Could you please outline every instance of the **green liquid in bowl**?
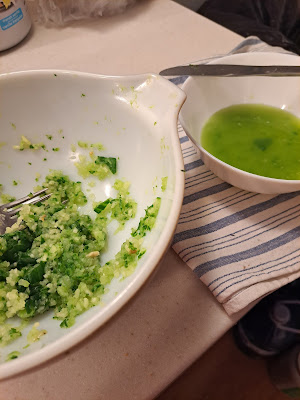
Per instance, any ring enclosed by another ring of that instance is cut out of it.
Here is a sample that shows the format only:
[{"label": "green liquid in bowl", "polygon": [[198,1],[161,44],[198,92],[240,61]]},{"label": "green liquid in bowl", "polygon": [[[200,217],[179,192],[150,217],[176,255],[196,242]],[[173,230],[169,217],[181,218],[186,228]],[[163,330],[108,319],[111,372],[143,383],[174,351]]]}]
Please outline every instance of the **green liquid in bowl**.
[{"label": "green liquid in bowl", "polygon": [[204,126],[201,135],[201,144],[203,148],[217,158],[232,166],[251,173],[267,177],[290,180],[296,180],[300,179],[300,119],[288,112],[274,107],[256,104],[242,104],[231,106],[220,110],[211,116]]}]

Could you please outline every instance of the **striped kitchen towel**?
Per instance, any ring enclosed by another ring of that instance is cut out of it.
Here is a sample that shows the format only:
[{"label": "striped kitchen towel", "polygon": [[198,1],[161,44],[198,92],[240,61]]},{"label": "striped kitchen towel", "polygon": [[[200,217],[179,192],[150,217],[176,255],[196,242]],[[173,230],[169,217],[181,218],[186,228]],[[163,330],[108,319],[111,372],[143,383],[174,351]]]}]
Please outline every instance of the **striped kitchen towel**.
[{"label": "striped kitchen towel", "polygon": [[[203,163],[197,150],[179,125],[178,129],[185,166],[185,194],[180,217],[173,241],[173,248],[209,289],[230,315],[243,309],[253,302],[286,284],[300,277],[300,192],[275,195],[266,195],[248,192],[232,186],[215,176]],[[230,53],[251,51],[285,51],[268,46],[257,38],[250,37],[243,42]],[[180,84],[184,78],[176,78],[172,81]]]}]

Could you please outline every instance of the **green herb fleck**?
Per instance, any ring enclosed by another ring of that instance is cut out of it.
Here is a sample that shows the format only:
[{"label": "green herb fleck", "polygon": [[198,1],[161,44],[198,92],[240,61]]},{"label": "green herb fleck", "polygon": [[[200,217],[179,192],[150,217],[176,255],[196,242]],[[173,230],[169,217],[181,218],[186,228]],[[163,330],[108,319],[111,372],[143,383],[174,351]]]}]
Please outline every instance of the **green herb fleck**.
[{"label": "green herb fleck", "polygon": [[16,130],[16,125],[14,123],[10,123],[13,129]]},{"label": "green herb fleck", "polygon": [[168,177],[162,177],[161,182],[162,182],[161,187],[161,188],[163,192],[165,191],[167,187]]},{"label": "green herb fleck", "polygon": [[146,253],[146,249],[141,249],[143,250],[138,251],[137,255],[138,253],[138,259],[139,259]]},{"label": "green herb fleck", "polygon": [[52,151],[56,152],[60,150],[60,148],[58,147],[54,148],[52,148]]},{"label": "green herb fleck", "polygon": [[253,141],[254,144],[259,150],[264,151],[271,145],[273,141],[272,138],[258,138]]},{"label": "green herb fleck", "polygon": [[9,353],[6,358],[6,361],[9,361],[15,359],[19,357],[21,353],[18,351],[14,351],[10,353]]},{"label": "green herb fleck", "polygon": [[104,150],[104,146],[100,143],[95,143],[90,145],[91,148],[95,148],[99,150],[99,151]]},{"label": "green herb fleck", "polygon": [[4,204],[7,203],[11,202],[17,199],[13,196],[11,196],[7,194],[1,194],[0,198],[2,203]]},{"label": "green herb fleck", "polygon": [[106,157],[98,156],[96,160],[95,159],[95,164],[103,164],[107,165],[110,170],[113,174],[115,174],[117,170],[117,163],[116,158],[110,157]]},{"label": "green herb fleck", "polygon": [[86,96],[83,92],[81,95],[81,97],[85,97]]},{"label": "green herb fleck", "polygon": [[47,133],[46,138],[47,136],[48,140],[52,140],[53,136],[52,135],[48,135]]},{"label": "green herb fleck", "polygon": [[108,199],[104,201],[99,203],[94,209],[95,212],[99,214],[100,213],[105,209],[107,205],[112,203],[113,199],[109,198]]},{"label": "green herb fleck", "polygon": [[134,237],[143,237],[146,235],[147,231],[151,231],[155,224],[156,218],[160,209],[161,199],[160,197],[157,197],[152,205],[148,207],[145,211],[145,217],[141,218],[137,229],[131,231],[133,232],[130,234]]},{"label": "green herb fleck", "polygon": [[38,150],[39,148],[43,148],[44,144],[42,143],[32,143],[28,138],[23,135],[22,134],[21,139],[19,145],[15,145],[14,144],[13,149],[21,151],[29,149],[34,150]]},{"label": "green herb fleck", "polygon": [[30,165],[32,165],[32,163],[30,162],[27,163]]},{"label": "green herb fleck", "polygon": [[13,181],[13,185],[16,186],[18,185],[18,182],[14,180]]},{"label": "green herb fleck", "polygon": [[79,141],[77,143],[79,147],[84,148],[88,148],[89,146],[89,144],[87,142]]}]

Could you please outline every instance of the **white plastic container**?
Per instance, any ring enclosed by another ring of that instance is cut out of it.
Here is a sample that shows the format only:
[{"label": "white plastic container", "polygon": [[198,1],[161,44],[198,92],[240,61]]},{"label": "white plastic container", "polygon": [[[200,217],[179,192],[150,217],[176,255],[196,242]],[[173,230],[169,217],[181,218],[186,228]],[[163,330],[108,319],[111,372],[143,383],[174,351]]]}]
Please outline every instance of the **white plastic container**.
[{"label": "white plastic container", "polygon": [[31,27],[31,20],[27,10],[27,7],[24,0],[11,0],[9,5],[5,6],[4,2],[0,1],[0,51],[5,50],[12,47],[17,44],[24,39],[29,32]]}]

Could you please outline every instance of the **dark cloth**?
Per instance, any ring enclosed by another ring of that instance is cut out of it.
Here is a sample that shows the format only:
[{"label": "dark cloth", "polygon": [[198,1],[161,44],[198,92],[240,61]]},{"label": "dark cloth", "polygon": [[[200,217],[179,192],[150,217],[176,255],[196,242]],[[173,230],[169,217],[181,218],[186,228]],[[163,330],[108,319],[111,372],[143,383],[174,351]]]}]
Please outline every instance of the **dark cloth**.
[{"label": "dark cloth", "polygon": [[290,51],[300,54],[300,0],[208,0],[199,8],[198,13],[235,32],[245,37],[254,35],[272,46],[279,46]]}]

